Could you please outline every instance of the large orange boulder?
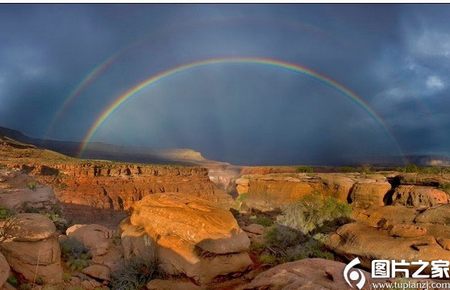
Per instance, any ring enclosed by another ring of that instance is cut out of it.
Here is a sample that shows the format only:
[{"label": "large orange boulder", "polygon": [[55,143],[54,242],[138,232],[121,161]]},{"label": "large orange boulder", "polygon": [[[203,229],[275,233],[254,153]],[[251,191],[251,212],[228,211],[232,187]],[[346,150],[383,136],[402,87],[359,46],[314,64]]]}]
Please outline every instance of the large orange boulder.
[{"label": "large orange boulder", "polygon": [[449,197],[447,193],[441,190],[428,186],[401,185],[396,188],[394,193],[392,197],[392,201],[394,205],[400,205],[418,207],[431,207],[440,204],[447,204],[449,201]]},{"label": "large orange boulder", "polygon": [[353,188],[350,195],[352,203],[357,207],[367,208],[373,206],[382,206],[386,204],[384,200],[391,187],[391,183],[384,181],[377,181],[370,179],[357,182]]},{"label": "large orange boulder", "polygon": [[[145,251],[151,251],[153,242],[156,248],[156,255],[161,267],[166,273],[175,275],[182,274],[201,283],[209,283],[219,276],[245,271],[252,263],[247,253],[250,242],[246,234],[241,230],[230,211],[216,207],[206,200],[178,193],[164,193],[144,197],[141,201],[135,203],[129,220],[122,223],[122,240],[126,240],[128,246],[127,255],[134,251],[140,252]],[[145,237],[139,229],[145,230]],[[134,235],[130,240],[129,235]]]},{"label": "large orange boulder", "polygon": [[318,180],[307,176],[304,174],[270,174],[268,175],[252,175],[244,176],[237,180],[237,189],[240,194],[245,194],[244,202],[248,207],[264,211],[270,211],[292,203],[304,196],[312,193],[320,187],[321,185]]},{"label": "large orange boulder", "polygon": [[329,192],[333,196],[339,200],[344,201],[342,202],[347,202],[350,192],[355,183],[355,180],[347,176],[340,174],[331,174],[320,174],[318,175],[323,182],[325,186],[325,190]]}]

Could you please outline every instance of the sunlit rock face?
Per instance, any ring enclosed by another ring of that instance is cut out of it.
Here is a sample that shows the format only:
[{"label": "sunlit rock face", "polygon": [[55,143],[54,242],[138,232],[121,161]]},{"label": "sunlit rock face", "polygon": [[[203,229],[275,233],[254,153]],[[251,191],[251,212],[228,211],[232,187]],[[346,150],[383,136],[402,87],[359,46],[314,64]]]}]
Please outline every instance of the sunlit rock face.
[{"label": "sunlit rock face", "polygon": [[2,223],[3,235],[4,239],[0,243],[1,252],[5,255],[7,261],[13,270],[23,275],[27,280],[32,281],[36,276],[40,276],[45,283],[58,283],[62,281],[61,253],[59,243],[55,234],[56,229],[52,221],[43,215],[37,214],[28,213],[24,214],[19,214]]},{"label": "sunlit rock face", "polygon": [[[233,273],[244,272],[252,263],[247,253],[250,243],[246,234],[241,230],[233,216],[229,211],[215,206],[208,201],[180,193],[164,193],[144,197],[141,201],[134,204],[130,218],[122,223],[122,240],[126,246],[125,253],[132,256],[132,252],[139,253],[151,251],[153,245],[156,252],[156,258],[165,272],[171,274],[183,274],[202,284],[211,282],[217,277]],[[148,249],[144,250],[147,243]]]},{"label": "sunlit rock face", "polygon": [[441,204],[445,204],[449,202],[449,197],[447,193],[441,190],[432,187],[426,186],[406,185],[398,186],[392,196],[393,204],[417,207],[429,207]]}]

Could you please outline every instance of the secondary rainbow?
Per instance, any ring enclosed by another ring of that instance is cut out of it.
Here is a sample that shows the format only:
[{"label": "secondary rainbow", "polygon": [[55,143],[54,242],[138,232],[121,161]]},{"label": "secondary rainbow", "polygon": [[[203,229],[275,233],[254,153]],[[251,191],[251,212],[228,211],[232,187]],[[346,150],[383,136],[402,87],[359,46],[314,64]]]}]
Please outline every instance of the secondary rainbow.
[{"label": "secondary rainbow", "polygon": [[400,146],[392,134],[377,113],[371,109],[367,103],[363,99],[346,87],[329,77],[314,71],[306,67],[296,64],[270,58],[248,57],[224,57],[222,58],[213,58],[180,65],[151,76],[145,80],[127,90],[106,107],[92,125],[83,139],[80,149],[79,156],[83,153],[88,143],[98,129],[108,118],[114,112],[129,99],[144,89],[164,79],[181,72],[195,68],[217,64],[230,64],[234,63],[247,64],[257,64],[273,66],[287,70],[292,71],[306,75],[323,83],[335,89],[365,110],[371,117],[379,123],[397,147],[399,153],[403,156]]},{"label": "secondary rainbow", "polygon": [[53,129],[57,121],[59,121],[69,107],[75,100],[81,94],[99,77],[117,60],[121,53],[120,52],[113,55],[108,58],[103,62],[98,65],[85,77],[78,84],[71,92],[69,96],[65,100],[58,111],[55,115],[47,129],[45,136],[49,135]]}]

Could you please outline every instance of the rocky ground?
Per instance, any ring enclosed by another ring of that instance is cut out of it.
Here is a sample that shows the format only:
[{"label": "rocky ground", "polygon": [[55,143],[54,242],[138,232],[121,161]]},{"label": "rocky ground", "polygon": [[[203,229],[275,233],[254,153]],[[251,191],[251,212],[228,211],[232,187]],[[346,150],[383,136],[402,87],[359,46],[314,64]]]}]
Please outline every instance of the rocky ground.
[{"label": "rocky ground", "polygon": [[360,258],[362,268],[369,272],[371,259],[422,260],[429,261],[439,259],[450,260],[450,213],[449,194],[450,174],[400,173],[396,171],[339,173],[299,173],[291,167],[259,168],[215,167],[211,169],[192,167],[119,163],[104,161],[79,160],[21,143],[3,139],[0,145],[0,283],[4,289],[287,289],[352,289],[343,279],[342,272],[346,263],[356,257]]}]

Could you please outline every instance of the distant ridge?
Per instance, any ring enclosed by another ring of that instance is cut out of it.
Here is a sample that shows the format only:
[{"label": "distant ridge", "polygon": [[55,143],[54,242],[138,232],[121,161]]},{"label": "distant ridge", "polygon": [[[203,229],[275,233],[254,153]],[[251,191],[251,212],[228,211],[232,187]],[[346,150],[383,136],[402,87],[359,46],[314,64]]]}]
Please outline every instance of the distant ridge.
[{"label": "distant ridge", "polygon": [[[152,163],[163,164],[170,163],[192,165],[203,165],[207,164],[222,165],[228,165],[228,163],[221,162],[205,159],[200,152],[190,149],[179,148],[171,149],[155,149],[143,147],[131,146],[121,146],[98,142],[93,142],[88,144],[83,154],[83,158],[94,159],[99,159],[130,162],[145,163]],[[12,141],[19,143],[31,144],[38,147],[55,151],[73,157],[77,157],[81,142],[50,140],[29,137],[18,130],[2,127],[0,127],[0,137],[12,139]]]}]

